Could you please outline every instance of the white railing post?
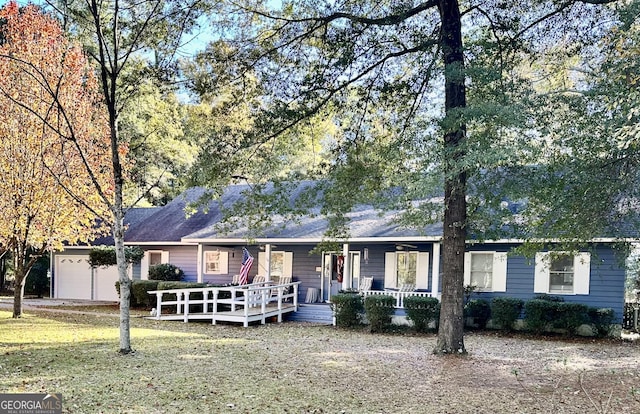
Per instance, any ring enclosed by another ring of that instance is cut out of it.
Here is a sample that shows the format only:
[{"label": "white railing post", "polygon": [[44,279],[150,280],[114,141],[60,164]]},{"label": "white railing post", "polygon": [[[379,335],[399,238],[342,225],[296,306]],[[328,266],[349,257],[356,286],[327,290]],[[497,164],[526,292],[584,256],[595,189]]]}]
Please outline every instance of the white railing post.
[{"label": "white railing post", "polygon": [[215,288],[217,289],[213,289],[213,296],[212,315],[212,325],[216,325],[216,316],[218,305],[218,295],[219,289]]},{"label": "white railing post", "polygon": [[176,302],[177,310],[176,314],[181,314],[182,312],[182,308],[181,308],[183,297],[183,292],[179,291],[176,291]]},{"label": "white railing post", "polygon": [[189,301],[191,292],[189,291],[185,291],[184,294],[184,300],[183,311],[184,309],[183,316],[183,322],[188,322],[189,310]]},{"label": "white railing post", "polygon": [[163,293],[160,291],[158,292],[156,292],[156,314],[155,316],[158,321],[160,319],[162,302],[162,297]]}]

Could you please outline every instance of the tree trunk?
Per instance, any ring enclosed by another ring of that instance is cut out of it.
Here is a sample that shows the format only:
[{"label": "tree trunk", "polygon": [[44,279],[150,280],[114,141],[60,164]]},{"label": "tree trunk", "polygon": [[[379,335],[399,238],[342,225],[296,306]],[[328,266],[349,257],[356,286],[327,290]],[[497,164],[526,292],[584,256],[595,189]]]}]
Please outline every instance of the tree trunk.
[{"label": "tree trunk", "polygon": [[22,315],[23,304],[24,290],[26,279],[26,275],[23,274],[19,275],[18,269],[16,271],[14,282],[14,289],[13,312],[13,318],[20,318]]},{"label": "tree trunk", "polygon": [[130,301],[131,281],[128,275],[127,268],[127,264],[124,252],[124,233],[122,207],[120,209],[120,215],[116,214],[113,231],[114,235],[116,258],[119,276],[120,290],[120,348],[119,352],[122,354],[127,354],[132,352],[130,337]]},{"label": "tree trunk", "polygon": [[442,0],[439,4],[442,25],[441,39],[444,63],[445,83],[445,108],[446,114],[444,144],[445,186],[443,237],[443,268],[441,309],[438,336],[435,353],[465,354],[464,337],[463,299],[464,295],[464,258],[466,234],[466,186],[467,174],[462,162],[465,155],[464,144],[466,130],[460,112],[466,107],[464,63],[461,27],[461,19],[458,2],[454,0]]}]

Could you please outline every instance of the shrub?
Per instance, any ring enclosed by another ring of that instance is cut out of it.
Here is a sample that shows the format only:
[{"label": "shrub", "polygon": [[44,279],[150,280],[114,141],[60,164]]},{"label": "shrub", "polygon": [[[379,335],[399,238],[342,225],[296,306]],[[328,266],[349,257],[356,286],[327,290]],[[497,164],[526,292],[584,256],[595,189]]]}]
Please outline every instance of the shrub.
[{"label": "shrub", "polygon": [[485,329],[488,321],[491,316],[491,309],[490,305],[488,301],[483,299],[472,299],[474,300],[469,300],[465,306],[464,311],[465,316],[469,317],[474,319],[474,323],[477,324],[480,329]]},{"label": "shrub", "polygon": [[344,328],[351,328],[360,325],[362,316],[364,310],[362,298],[360,295],[351,293],[340,293],[331,297],[332,308],[336,321],[336,326]]},{"label": "shrub", "polygon": [[566,330],[567,334],[571,335],[575,335],[579,327],[587,321],[588,317],[588,306],[583,304],[577,303],[560,302],[556,303],[557,309],[557,316],[554,325],[556,327],[561,328]]},{"label": "shrub", "polygon": [[150,280],[133,280],[131,287],[131,305],[137,307],[141,307],[150,308],[155,306],[156,302],[156,295],[151,295],[147,292],[157,290],[158,281]]},{"label": "shrub", "polygon": [[594,334],[599,337],[604,337],[609,336],[613,328],[613,323],[615,319],[615,313],[613,309],[609,308],[589,308],[587,312],[592,326],[592,330]]},{"label": "shrub", "polygon": [[558,296],[550,295],[546,293],[541,293],[543,294],[536,294],[533,299],[538,300],[542,300],[550,302],[564,302],[564,298],[562,296]]},{"label": "shrub", "polygon": [[524,304],[525,319],[528,329],[537,334],[544,332],[550,322],[554,321],[557,313],[557,304],[563,302],[559,301],[551,301],[544,299],[533,299]]},{"label": "shrub", "polygon": [[393,296],[387,295],[373,295],[365,297],[364,306],[369,323],[371,332],[385,331],[390,326],[392,317],[395,311],[394,307],[396,300]]},{"label": "shrub", "polygon": [[492,299],[491,308],[492,322],[504,330],[512,330],[515,322],[521,312],[524,302],[520,299],[508,297],[497,297]]},{"label": "shrub", "polygon": [[47,273],[49,268],[48,257],[45,256],[38,259],[34,264],[28,274],[25,281],[25,294],[36,295],[40,298],[46,293],[48,294],[50,285]]},{"label": "shrub", "polygon": [[184,272],[179,268],[172,264],[157,264],[149,267],[149,271],[148,276],[149,280],[170,281],[181,281],[184,276]]},{"label": "shrub", "polygon": [[407,316],[407,318],[413,322],[416,331],[421,332],[427,332],[429,325],[432,321],[437,321],[439,316],[440,304],[437,298],[416,296],[407,296],[404,300],[404,305]]},{"label": "shrub", "polygon": [[[105,267],[115,265],[117,264],[116,258],[115,247],[113,246],[96,246],[91,249],[89,253],[89,263],[91,267]],[[139,262],[144,256],[144,252],[140,247],[134,246],[126,246],[124,250],[126,261],[129,263]]]},{"label": "shrub", "polygon": [[[150,308],[154,306],[156,302],[155,295],[149,295],[149,291],[157,290],[158,281],[142,280],[132,280],[131,287],[130,307],[139,307]],[[119,297],[120,295],[120,282],[116,280],[115,287]]]}]

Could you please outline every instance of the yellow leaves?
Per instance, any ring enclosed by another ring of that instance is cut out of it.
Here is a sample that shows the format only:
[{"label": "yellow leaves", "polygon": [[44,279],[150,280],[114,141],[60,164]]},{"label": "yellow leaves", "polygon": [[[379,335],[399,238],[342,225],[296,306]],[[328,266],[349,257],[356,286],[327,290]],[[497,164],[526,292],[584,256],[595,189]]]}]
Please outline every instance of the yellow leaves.
[{"label": "yellow leaves", "polygon": [[0,30],[7,41],[0,46],[0,124],[0,217],[0,242],[16,237],[34,246],[61,247],[63,242],[82,242],[105,229],[96,229],[96,215],[107,216],[107,206],[97,193],[95,184],[111,189],[109,134],[106,119],[95,77],[80,47],[67,40],[56,21],[42,14],[36,7],[28,6],[19,11],[13,1],[0,10],[0,16],[7,20]]}]

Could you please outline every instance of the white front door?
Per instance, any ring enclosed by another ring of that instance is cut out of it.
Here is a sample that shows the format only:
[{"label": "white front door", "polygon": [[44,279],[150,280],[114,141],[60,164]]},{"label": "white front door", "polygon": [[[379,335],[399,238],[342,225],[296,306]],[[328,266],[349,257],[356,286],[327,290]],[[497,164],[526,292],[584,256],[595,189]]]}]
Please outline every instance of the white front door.
[{"label": "white front door", "polygon": [[349,259],[350,266],[351,284],[351,288],[357,290],[359,289],[360,273],[360,251],[353,251],[349,252],[350,260]]},{"label": "white front door", "polygon": [[339,259],[344,257],[336,253],[323,253],[322,274],[322,297],[323,301],[329,301],[332,296],[338,293],[342,286],[343,267],[339,267],[343,266],[344,260]]}]

